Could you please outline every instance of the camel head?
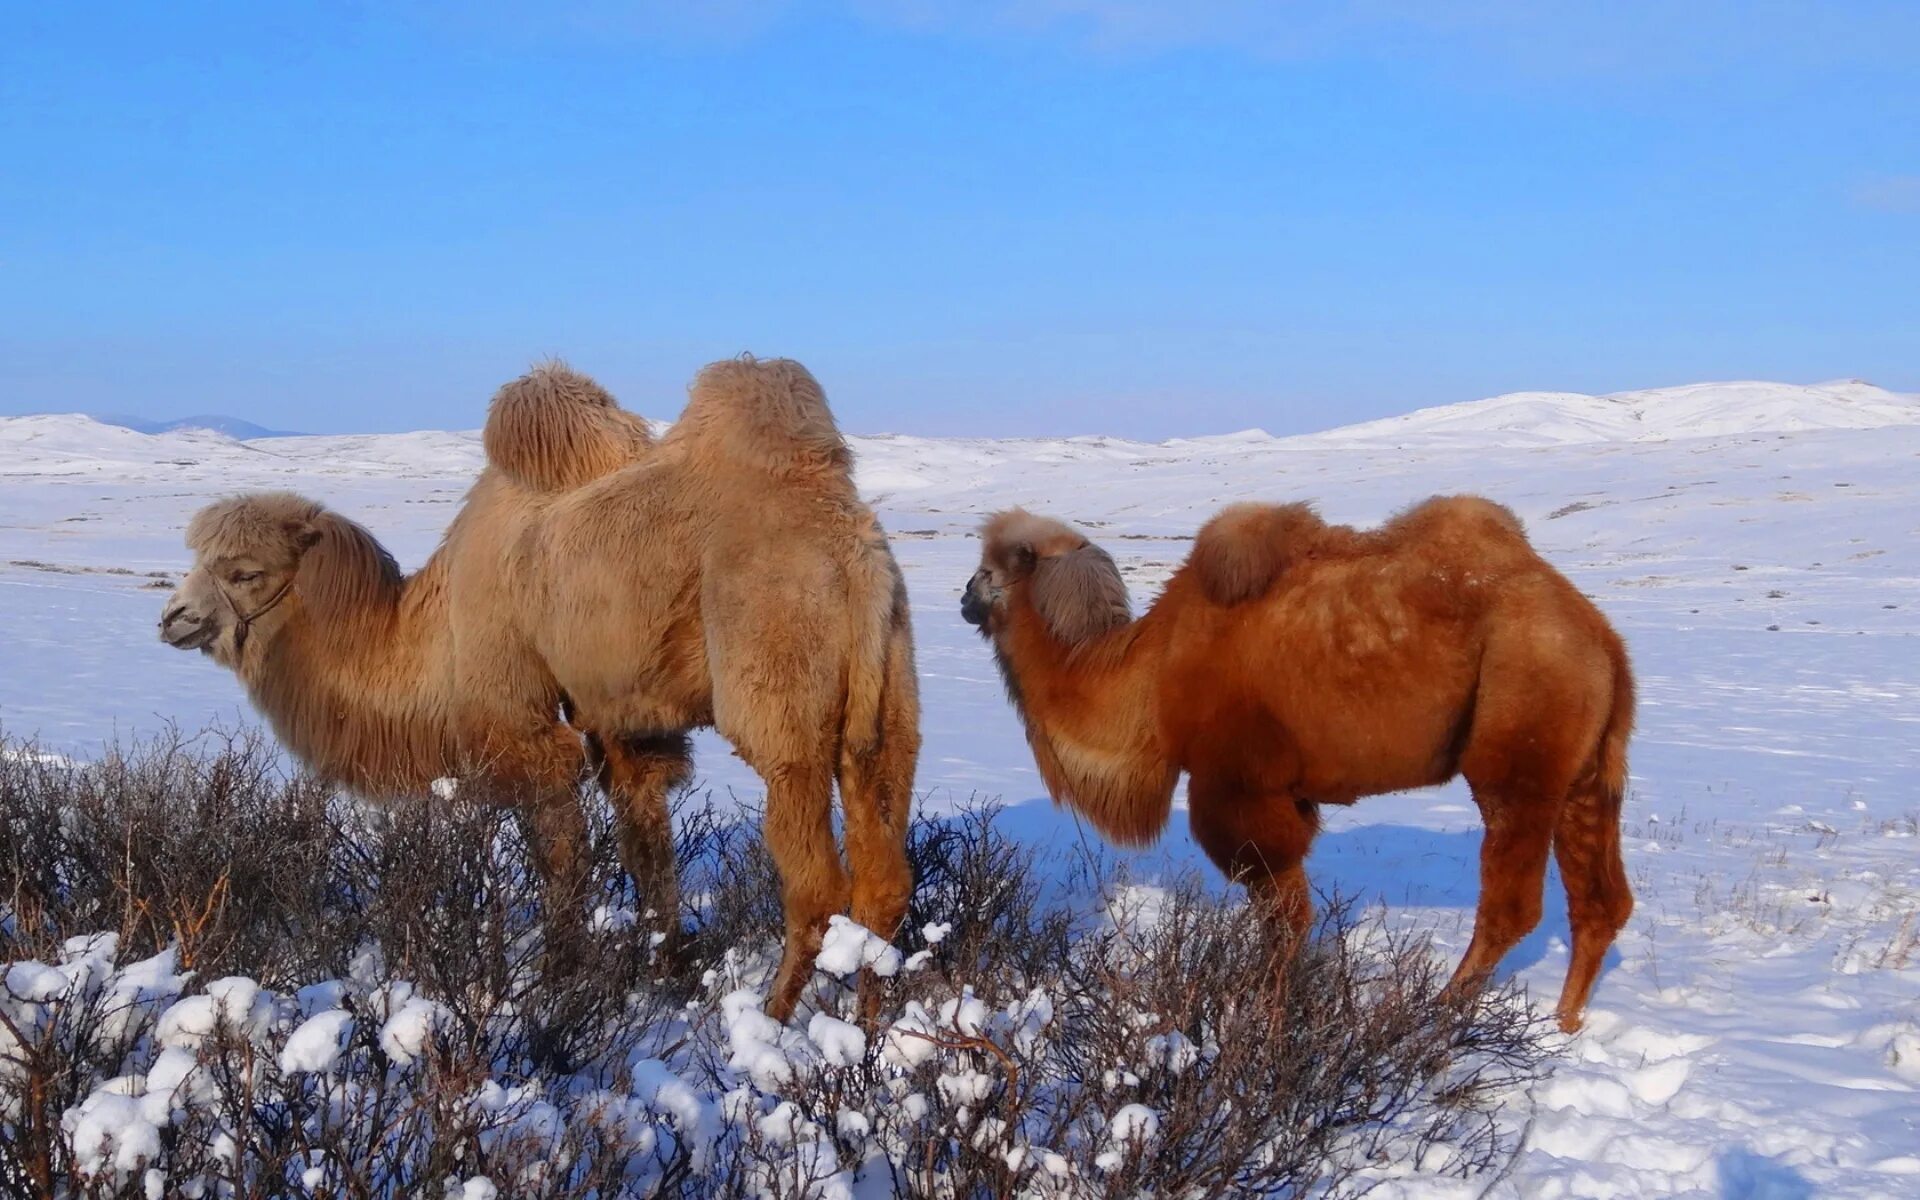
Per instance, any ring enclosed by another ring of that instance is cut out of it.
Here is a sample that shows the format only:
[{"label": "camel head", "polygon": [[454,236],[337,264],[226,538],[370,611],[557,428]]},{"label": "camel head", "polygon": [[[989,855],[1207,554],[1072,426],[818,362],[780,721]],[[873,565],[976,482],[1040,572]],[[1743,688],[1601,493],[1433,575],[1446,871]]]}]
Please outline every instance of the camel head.
[{"label": "camel head", "polygon": [[200,650],[228,667],[237,669],[248,637],[269,637],[284,614],[281,604],[292,591],[303,556],[322,537],[319,523],[324,511],[319,505],[289,493],[258,493],[221,500],[202,509],[187,526],[186,543],[195,556],[192,568],[167,600],[159,623],[160,638],[180,650]]},{"label": "camel head", "polygon": [[1030,605],[1055,637],[1073,646],[1127,623],[1131,618],[1126,588],[1110,555],[1077,531],[1059,521],[1014,508],[992,515],[982,526],[983,560],[962,594],[961,617],[979,628],[984,638],[997,643],[1019,605]]}]

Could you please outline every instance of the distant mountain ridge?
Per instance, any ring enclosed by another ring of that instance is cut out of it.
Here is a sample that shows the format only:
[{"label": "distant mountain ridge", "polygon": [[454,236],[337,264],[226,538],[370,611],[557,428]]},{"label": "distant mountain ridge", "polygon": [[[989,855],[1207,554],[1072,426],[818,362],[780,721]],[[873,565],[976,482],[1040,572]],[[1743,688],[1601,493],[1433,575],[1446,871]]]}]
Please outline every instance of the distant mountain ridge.
[{"label": "distant mountain ridge", "polygon": [[1398,438],[1468,440],[1490,444],[1527,445],[1656,440],[1833,429],[1867,429],[1920,424],[1920,396],[1893,392],[1856,378],[1809,385],[1753,381],[1710,382],[1596,395],[1567,392],[1516,392],[1484,399],[1421,409],[1404,415],[1345,426],[1309,436],[1330,441],[1390,441]]},{"label": "distant mountain ridge", "polygon": [[220,414],[197,415],[162,421],[117,414],[84,414],[96,421],[146,434],[159,434],[195,430],[217,432],[238,440],[298,436],[305,436],[296,432],[273,430],[239,418]]},{"label": "distant mountain ridge", "polygon": [[[1252,447],[1284,439],[1327,445],[1421,442],[1521,447],[1603,442],[1641,442],[1920,425],[1920,395],[1894,392],[1857,379],[1807,385],[1757,381],[1710,382],[1596,395],[1571,392],[1528,391],[1421,409],[1406,414],[1309,433],[1276,436],[1259,430],[1171,439],[1162,446]],[[230,439],[239,442],[267,439],[298,439],[317,452],[323,445],[363,458],[419,451],[432,441],[435,453],[476,442],[478,431],[313,435],[272,430],[230,415],[204,415],[161,421],[125,416],[50,413],[0,419],[0,446],[37,441],[43,450],[58,444],[71,454],[119,443],[108,435]],[[944,445],[954,452],[962,446],[1046,442],[1069,446],[1143,447],[1147,444],[1116,435],[1094,434],[1063,438],[923,437],[912,435],[850,436],[856,446],[907,442]],[[652,420],[656,433],[667,426]]]}]

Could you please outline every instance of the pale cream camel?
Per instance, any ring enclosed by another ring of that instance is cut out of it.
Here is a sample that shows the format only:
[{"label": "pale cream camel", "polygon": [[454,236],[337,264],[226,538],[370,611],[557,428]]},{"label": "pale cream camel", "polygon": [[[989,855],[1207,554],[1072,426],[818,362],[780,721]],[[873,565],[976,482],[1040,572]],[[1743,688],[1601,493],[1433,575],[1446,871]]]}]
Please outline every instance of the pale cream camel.
[{"label": "pale cream camel", "polygon": [[[208,505],[187,529],[196,563],[166,605],[160,631],[173,646],[204,651],[236,672],[279,736],[311,768],[371,796],[416,794],[441,775],[467,775],[528,813],[540,864],[557,895],[577,897],[584,820],[574,790],[584,771],[596,768],[620,819],[622,859],[654,906],[677,926],[679,911],[666,797],[689,773],[688,730],[714,726],[767,781],[766,840],[782,876],[788,940],[767,1010],[784,1021],[798,1001],[829,916],[851,904],[853,918],[885,937],[895,934],[912,885],[904,846],[919,739],[917,687],[905,590],[880,525],[852,487],[850,454],[811,375],[793,361],[738,358],[700,372],[680,420],[658,441],[586,378],[550,364],[507,386],[495,400],[484,437],[490,460],[435,554],[409,577],[360,525],[286,492],[248,495]],[[834,840],[830,809],[835,779],[842,794],[851,880]]]}]

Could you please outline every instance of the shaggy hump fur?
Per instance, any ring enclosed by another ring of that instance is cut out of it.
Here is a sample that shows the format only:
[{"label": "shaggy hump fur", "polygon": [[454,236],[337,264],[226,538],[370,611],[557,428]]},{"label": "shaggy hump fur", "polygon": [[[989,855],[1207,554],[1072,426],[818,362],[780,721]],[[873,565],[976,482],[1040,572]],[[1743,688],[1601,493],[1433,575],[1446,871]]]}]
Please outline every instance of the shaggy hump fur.
[{"label": "shaggy hump fur", "polygon": [[1248,502],[1229,505],[1200,528],[1187,564],[1203,594],[1216,604],[1230,607],[1262,596],[1289,571],[1312,559],[1350,559],[1418,541],[1472,540],[1484,548],[1515,541],[1524,546],[1524,527],[1507,507],[1477,496],[1434,497],[1399,513],[1377,530],[1365,531],[1325,523],[1307,503],[1269,504]]},{"label": "shaggy hump fur", "polygon": [[1198,533],[1188,561],[1204,593],[1215,603],[1229,606],[1248,601],[1264,593],[1291,564],[1319,552],[1328,528],[1306,503],[1278,505],[1243,503],[1229,506],[1205,524]]},{"label": "shaggy hump fur", "polygon": [[[1475,496],[1452,496],[1419,503],[1373,532],[1325,525],[1303,505],[1235,505],[1203,528],[1189,558],[1140,620],[1119,618],[1120,573],[1066,526],[1017,511],[989,521],[981,570],[968,585],[967,610],[984,613],[984,624],[1049,791],[1116,841],[1136,841],[1162,830],[1179,774],[1189,775],[1189,816],[1196,841],[1228,876],[1243,880],[1292,937],[1305,932],[1311,909],[1303,862],[1317,830],[1319,805],[1467,778],[1486,823],[1475,931],[1452,986],[1473,989],[1538,921],[1547,857],[1559,857],[1574,947],[1559,1010],[1563,1028],[1576,1029],[1604,955],[1633,908],[1619,843],[1634,681],[1623,643],[1594,605],[1533,551],[1511,511]],[[1042,589],[1048,563],[1074,563],[1072,586]]]},{"label": "shaggy hump fur", "polygon": [[702,451],[754,468],[781,474],[844,474],[852,468],[852,455],[832,416],[820,385],[806,368],[794,360],[779,358],[761,360],[745,355],[707,365],[691,385],[689,403],[667,437],[672,441],[699,446]]},{"label": "shaggy hump fur", "polygon": [[489,462],[519,484],[537,491],[562,491],[577,487],[639,460],[654,443],[646,422],[619,407],[612,397],[593,380],[558,361],[548,361],[502,387],[493,398],[483,432],[483,445]]}]

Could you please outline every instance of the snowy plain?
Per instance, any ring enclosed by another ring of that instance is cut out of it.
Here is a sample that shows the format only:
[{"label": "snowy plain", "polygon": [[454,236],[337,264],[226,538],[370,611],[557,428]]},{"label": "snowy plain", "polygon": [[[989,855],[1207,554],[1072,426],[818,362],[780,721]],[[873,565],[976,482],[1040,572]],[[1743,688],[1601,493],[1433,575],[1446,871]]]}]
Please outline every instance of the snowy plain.
[{"label": "snowy plain", "polygon": [[[1625,821],[1627,862],[1639,905],[1596,989],[1588,1031],[1568,1043],[1554,1071],[1510,1107],[1525,1148],[1495,1196],[1920,1196],[1920,399],[1850,382],[1825,385],[1709,384],[1603,397],[1528,392],[1288,439],[1256,432],[1146,444],[1101,437],[1034,440],[855,438],[861,487],[881,512],[910,585],[926,714],[919,788],[929,810],[993,796],[1021,837],[1067,845],[1092,838],[1046,800],[986,649],[956,611],[984,513],[1017,503],[1076,522],[1113,553],[1142,605],[1182,557],[1194,527],[1235,499],[1313,500],[1330,520],[1370,524],[1429,494],[1474,491],[1512,506],[1543,553],[1596,599],[1629,641],[1641,695]],[[180,533],[194,509],[218,495],[263,488],[297,489],[368,525],[409,568],[428,556],[482,460],[477,434],[447,432],[238,441],[203,431],[147,435],[73,416],[0,418],[0,729],[78,758],[96,755],[106,740],[252,719],[234,679],[206,660],[162,646],[154,628],[168,586],[186,564]],[[1465,948],[1476,889],[1479,820],[1458,784],[1334,809],[1308,866],[1317,887],[1386,903],[1394,920],[1422,924],[1449,953]],[[1556,998],[1567,955],[1564,907],[1550,879],[1546,921],[1507,961],[1544,1009]],[[700,739],[698,786],[755,797],[760,783],[716,738]],[[1136,877],[1201,864],[1178,815],[1162,846],[1131,858]],[[627,401],[650,417],[671,417],[677,402]]]}]

